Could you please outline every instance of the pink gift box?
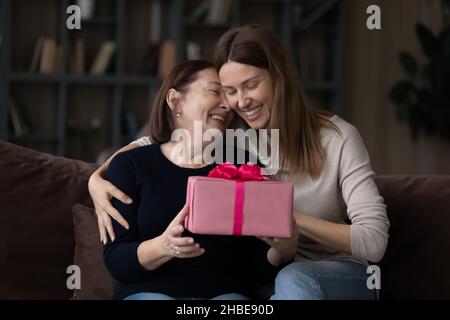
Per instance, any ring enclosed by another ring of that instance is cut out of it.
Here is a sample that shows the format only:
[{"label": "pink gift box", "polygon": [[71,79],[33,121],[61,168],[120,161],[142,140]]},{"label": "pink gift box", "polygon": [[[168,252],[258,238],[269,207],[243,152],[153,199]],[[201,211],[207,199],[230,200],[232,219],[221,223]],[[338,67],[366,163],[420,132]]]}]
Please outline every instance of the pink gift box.
[{"label": "pink gift box", "polygon": [[[219,235],[244,235],[289,238],[292,234],[292,219],[293,185],[289,183],[276,181],[238,181],[228,179],[197,176],[188,178],[187,195],[187,202],[189,206],[189,213],[185,220],[185,227],[193,233]],[[237,188],[241,188],[240,195],[237,195]],[[240,216],[235,214],[240,208]]]}]

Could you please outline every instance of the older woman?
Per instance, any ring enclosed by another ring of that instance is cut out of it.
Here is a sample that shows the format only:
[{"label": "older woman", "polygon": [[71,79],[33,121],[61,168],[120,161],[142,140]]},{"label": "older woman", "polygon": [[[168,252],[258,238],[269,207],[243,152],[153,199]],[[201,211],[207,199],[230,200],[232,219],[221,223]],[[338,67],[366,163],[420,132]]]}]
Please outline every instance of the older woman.
[{"label": "older woman", "polygon": [[292,259],[295,254],[295,246],[284,250],[272,249],[265,243],[253,237],[195,235],[183,229],[183,221],[187,213],[185,202],[188,176],[206,176],[215,165],[203,162],[193,163],[194,154],[188,159],[174,151],[182,141],[171,141],[171,134],[176,129],[183,129],[193,135],[195,121],[201,122],[203,129],[215,129],[223,132],[233,115],[224,96],[217,73],[211,64],[203,61],[190,61],[176,67],[164,81],[157,95],[150,119],[151,137],[153,144],[120,153],[114,157],[104,175],[107,180],[127,194],[133,203],[127,205],[113,198],[112,205],[122,214],[126,226],[113,222],[115,237],[106,243],[104,250],[104,261],[112,276],[119,281],[115,295],[118,299],[246,299],[253,287],[275,275],[275,266]]}]

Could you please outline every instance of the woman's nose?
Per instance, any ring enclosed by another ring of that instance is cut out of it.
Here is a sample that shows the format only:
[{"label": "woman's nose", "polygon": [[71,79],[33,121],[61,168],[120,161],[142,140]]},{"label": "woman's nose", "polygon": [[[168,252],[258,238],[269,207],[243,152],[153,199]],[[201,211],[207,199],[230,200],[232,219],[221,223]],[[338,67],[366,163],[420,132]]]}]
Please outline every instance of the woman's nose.
[{"label": "woman's nose", "polygon": [[220,104],[221,109],[222,109],[226,111],[230,111],[231,109],[230,103],[229,102],[225,95],[223,95],[222,97],[221,106]]},{"label": "woman's nose", "polygon": [[237,103],[238,105],[236,106],[240,109],[245,109],[250,103],[250,99],[243,94],[241,92],[238,97]]}]

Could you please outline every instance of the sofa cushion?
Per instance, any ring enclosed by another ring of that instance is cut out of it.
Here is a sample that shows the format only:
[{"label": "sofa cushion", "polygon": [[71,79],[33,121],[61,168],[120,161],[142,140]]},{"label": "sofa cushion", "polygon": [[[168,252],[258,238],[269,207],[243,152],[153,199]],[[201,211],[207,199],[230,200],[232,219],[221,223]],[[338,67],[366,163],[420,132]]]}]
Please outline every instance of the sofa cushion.
[{"label": "sofa cushion", "polygon": [[380,264],[381,278],[381,299],[450,299],[450,277],[446,274],[450,267],[450,176],[380,176],[375,179],[387,206],[387,211],[391,226],[389,232],[390,236],[386,253]]},{"label": "sofa cushion", "polygon": [[2,141],[0,141],[0,201],[1,205],[0,224],[0,299],[68,299],[73,292],[67,289],[66,282],[68,275],[66,271],[68,266],[73,264],[73,252],[74,244],[71,209],[74,204],[80,203],[93,207],[87,188],[87,182],[90,175],[97,167],[96,165],[39,152]]},{"label": "sofa cushion", "polygon": [[80,268],[81,274],[81,288],[75,290],[73,299],[78,300],[112,299],[115,282],[109,273],[104,264],[102,257],[103,244],[100,241],[97,219],[94,209],[89,208],[80,204],[76,204],[72,209],[74,228],[75,247],[74,264]]}]

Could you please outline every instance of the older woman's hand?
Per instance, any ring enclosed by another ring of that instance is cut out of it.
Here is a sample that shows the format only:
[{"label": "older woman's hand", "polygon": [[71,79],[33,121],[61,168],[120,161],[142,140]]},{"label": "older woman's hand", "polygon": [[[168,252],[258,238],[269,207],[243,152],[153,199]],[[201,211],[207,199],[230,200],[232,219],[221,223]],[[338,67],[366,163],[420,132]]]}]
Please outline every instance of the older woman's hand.
[{"label": "older woman's hand", "polygon": [[113,197],[119,200],[125,204],[131,204],[132,200],[107,180],[103,179],[100,173],[96,171],[91,176],[88,183],[88,188],[90,195],[93,200],[97,216],[100,235],[100,241],[106,245],[107,239],[107,233],[114,242],[115,236],[110,216],[125,228],[129,230],[129,226],[127,222],[122,216],[111,204],[111,200]]},{"label": "older woman's hand", "polygon": [[201,255],[206,251],[197,243],[195,243],[193,237],[181,237],[184,230],[184,220],[188,213],[189,208],[186,204],[182,209],[172,221],[161,236],[164,249],[167,255],[174,257],[181,258],[191,258],[196,257]]},{"label": "older woman's hand", "polygon": [[188,213],[188,208],[186,204],[160,236],[144,241],[139,246],[137,252],[139,261],[145,270],[154,270],[174,258],[193,258],[201,255],[206,251],[200,247],[199,244],[195,243],[193,237],[183,237],[181,236],[184,229],[183,222]]}]

